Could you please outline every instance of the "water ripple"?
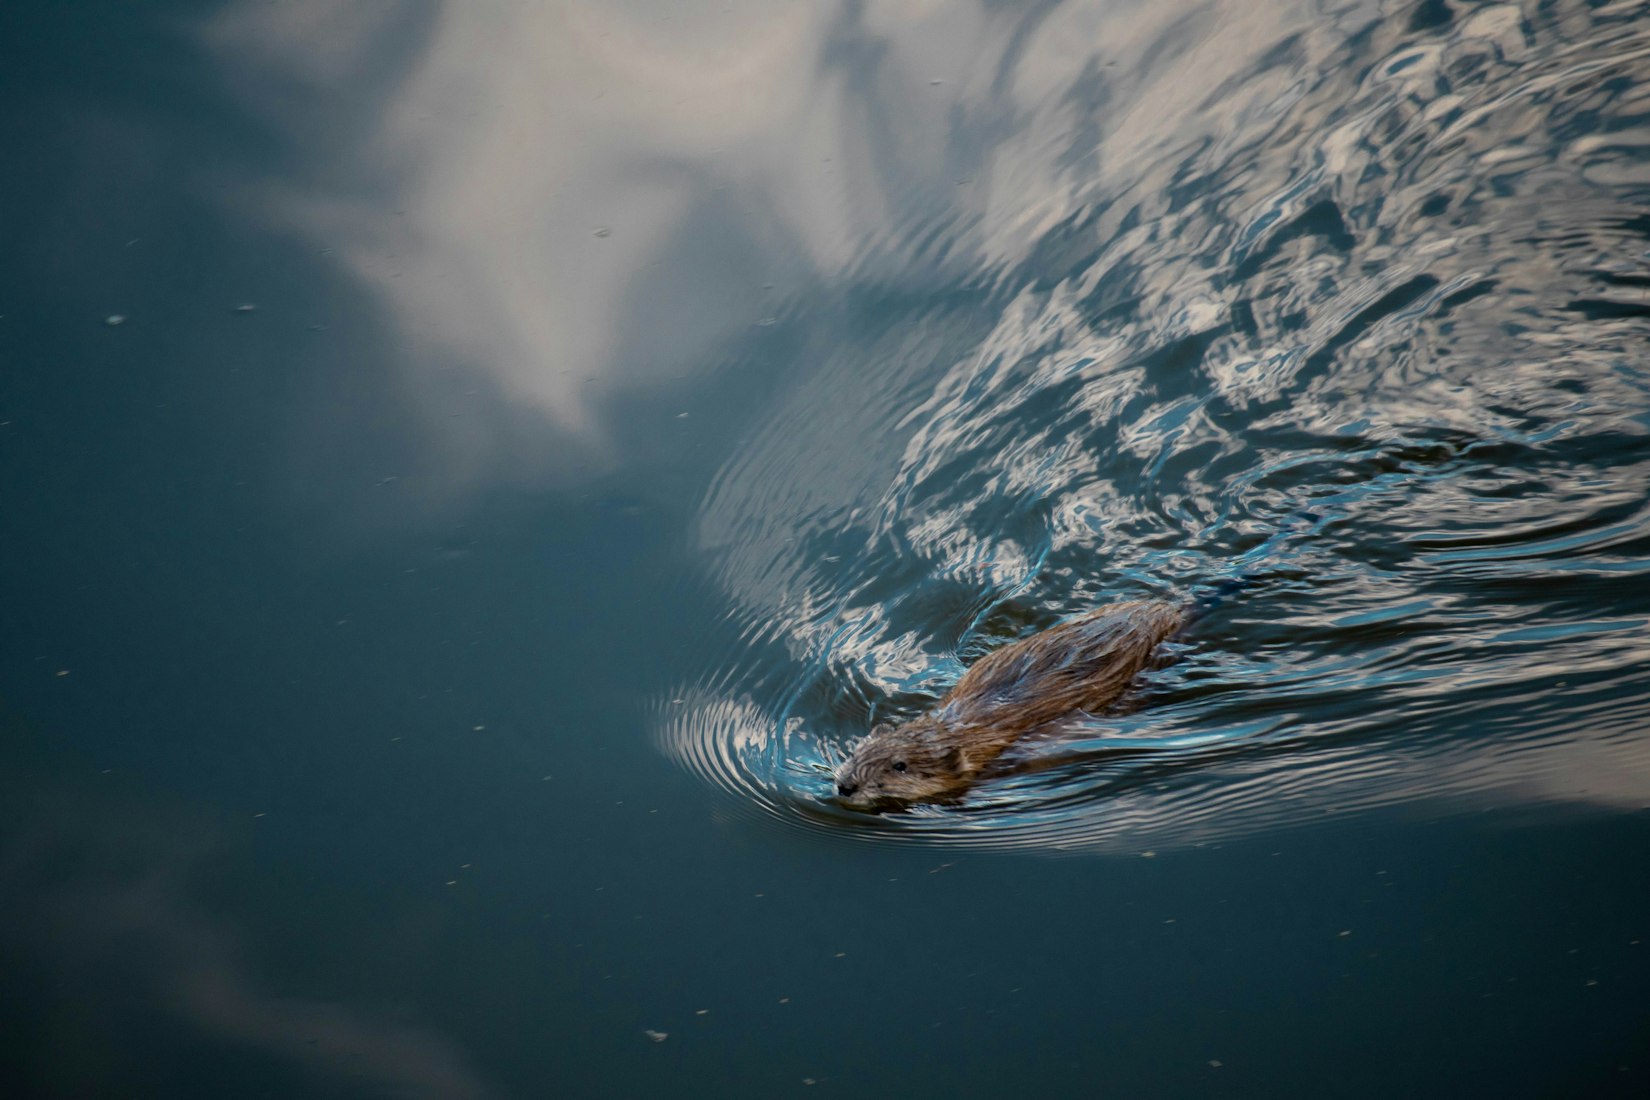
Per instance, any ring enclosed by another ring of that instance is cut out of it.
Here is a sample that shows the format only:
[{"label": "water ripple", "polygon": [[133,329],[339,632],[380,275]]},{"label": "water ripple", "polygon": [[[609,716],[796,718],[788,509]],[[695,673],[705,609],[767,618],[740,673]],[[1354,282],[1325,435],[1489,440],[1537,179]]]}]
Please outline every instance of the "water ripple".
[{"label": "water ripple", "polygon": [[[1527,803],[1618,809],[1650,807],[1650,388],[1643,352],[1650,330],[1650,98],[1636,77],[1650,52],[1650,5],[1566,3],[1527,18],[1511,5],[1488,5],[1442,20],[1364,20],[1354,4],[1326,23],[1248,23],[1224,62],[1198,74],[1204,113],[1157,132],[1081,111],[1076,87],[1052,91],[1070,126],[1041,131],[1049,163],[1103,165],[1021,253],[979,247],[982,269],[944,291],[901,296],[847,275],[824,338],[799,351],[807,368],[703,498],[698,532],[708,571],[745,627],[740,650],[722,654],[659,709],[660,744],[750,813],[838,837],[1050,849],[1152,850],[1309,822],[1326,813]],[[872,721],[920,713],[983,651],[1109,600],[1150,595],[1196,601],[1227,577],[1244,583],[1176,645],[1177,661],[1147,675],[1130,711],[1018,750],[1018,768],[953,805],[869,818],[833,807],[828,772]],[[912,232],[955,235],[954,256],[979,227],[929,221]]]}]

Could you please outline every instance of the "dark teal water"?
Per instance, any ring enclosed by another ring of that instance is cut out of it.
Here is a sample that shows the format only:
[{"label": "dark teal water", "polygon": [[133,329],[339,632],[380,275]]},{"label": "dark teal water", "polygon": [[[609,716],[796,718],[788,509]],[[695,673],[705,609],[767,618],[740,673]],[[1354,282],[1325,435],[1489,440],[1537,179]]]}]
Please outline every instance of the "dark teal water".
[{"label": "dark teal water", "polygon": [[[1650,5],[1639,3],[446,4],[295,0],[289,4],[6,4],[0,19],[0,925],[0,1085],[7,1096],[1371,1096],[1644,1096],[1650,1081]],[[990,648],[1115,598],[1200,599],[1235,581],[1120,713],[1085,719],[958,804],[865,817],[829,802],[829,768],[872,721],[916,714]]]}]

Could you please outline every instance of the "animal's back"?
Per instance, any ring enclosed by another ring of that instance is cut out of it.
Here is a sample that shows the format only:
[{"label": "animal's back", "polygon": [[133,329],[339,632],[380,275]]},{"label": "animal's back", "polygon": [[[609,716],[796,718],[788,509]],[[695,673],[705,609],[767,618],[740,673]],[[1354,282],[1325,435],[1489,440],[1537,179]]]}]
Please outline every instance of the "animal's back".
[{"label": "animal's back", "polygon": [[1149,660],[1158,645],[1182,626],[1186,615],[1181,607],[1160,601],[1135,601],[1110,605],[997,650],[975,664],[939,702],[936,715],[948,725],[1011,724],[1017,732],[1027,732],[1076,712],[1097,711],[1116,701]]}]

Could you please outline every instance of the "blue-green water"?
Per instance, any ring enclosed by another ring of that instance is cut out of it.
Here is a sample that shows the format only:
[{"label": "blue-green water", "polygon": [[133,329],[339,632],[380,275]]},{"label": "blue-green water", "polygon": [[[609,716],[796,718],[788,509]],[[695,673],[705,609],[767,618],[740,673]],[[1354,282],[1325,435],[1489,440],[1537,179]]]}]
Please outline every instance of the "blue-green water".
[{"label": "blue-green water", "polygon": [[[0,16],[0,731],[0,1085],[8,1096],[1438,1095],[1643,1096],[1650,1066],[1650,5],[1581,3],[489,4],[6,4]],[[1198,598],[1237,581],[1118,713],[1087,718],[957,804],[865,817],[829,801],[828,768],[873,721],[918,713],[989,648],[1115,598]]]}]

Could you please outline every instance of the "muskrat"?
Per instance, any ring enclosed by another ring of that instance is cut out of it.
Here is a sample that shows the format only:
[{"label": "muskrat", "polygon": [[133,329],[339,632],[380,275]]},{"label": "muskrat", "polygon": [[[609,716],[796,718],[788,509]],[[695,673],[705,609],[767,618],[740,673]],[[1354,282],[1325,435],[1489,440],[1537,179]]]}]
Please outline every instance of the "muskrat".
[{"label": "muskrat", "polygon": [[925,714],[901,725],[878,724],[834,773],[839,801],[858,810],[955,799],[973,785],[992,762],[1020,737],[1049,728],[1079,712],[1095,712],[1117,701],[1160,644],[1185,622],[1184,608],[1160,601],[1134,601],[1113,604],[1013,643],[982,658]]}]

